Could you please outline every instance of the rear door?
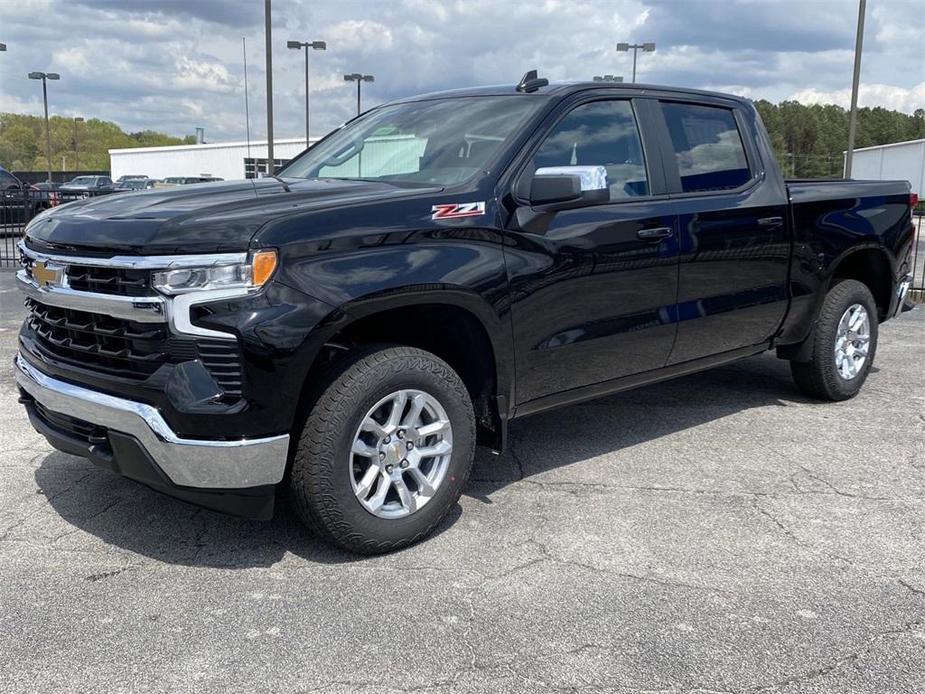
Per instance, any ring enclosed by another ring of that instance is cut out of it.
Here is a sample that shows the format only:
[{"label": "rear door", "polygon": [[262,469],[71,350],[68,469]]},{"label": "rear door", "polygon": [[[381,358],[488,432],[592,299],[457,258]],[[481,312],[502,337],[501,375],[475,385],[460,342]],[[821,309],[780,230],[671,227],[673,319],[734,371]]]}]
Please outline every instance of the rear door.
[{"label": "rear door", "polygon": [[678,334],[668,361],[669,365],[767,342],[779,328],[787,308],[790,243],[787,222],[787,194],[774,162],[763,162],[755,140],[761,136],[760,126],[742,107],[730,102],[664,101],[660,102],[662,136],[661,140],[671,209],[676,216],[680,258],[678,281]]},{"label": "rear door", "polygon": [[[507,226],[505,257],[511,289],[511,310],[517,366],[517,400],[520,404],[664,366],[675,338],[675,302],[677,287],[677,248],[672,215],[661,207],[666,198],[659,153],[639,124],[647,122],[655,102],[595,96],[564,106],[530,153],[514,187],[514,212]],[[609,185],[609,200],[577,207],[532,207],[523,199],[537,167],[606,166]]]}]

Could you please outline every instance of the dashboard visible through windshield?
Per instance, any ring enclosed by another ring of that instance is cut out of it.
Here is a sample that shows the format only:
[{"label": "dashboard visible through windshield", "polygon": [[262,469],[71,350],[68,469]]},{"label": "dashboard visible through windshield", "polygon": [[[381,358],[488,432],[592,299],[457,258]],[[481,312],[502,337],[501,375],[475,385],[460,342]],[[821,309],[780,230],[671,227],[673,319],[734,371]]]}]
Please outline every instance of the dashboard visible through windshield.
[{"label": "dashboard visible through windshield", "polygon": [[449,185],[464,181],[486,167],[505,143],[544,102],[544,98],[517,96],[457,98],[411,102],[382,107],[346,125],[283,169],[279,175],[284,177],[365,179],[410,183]]}]

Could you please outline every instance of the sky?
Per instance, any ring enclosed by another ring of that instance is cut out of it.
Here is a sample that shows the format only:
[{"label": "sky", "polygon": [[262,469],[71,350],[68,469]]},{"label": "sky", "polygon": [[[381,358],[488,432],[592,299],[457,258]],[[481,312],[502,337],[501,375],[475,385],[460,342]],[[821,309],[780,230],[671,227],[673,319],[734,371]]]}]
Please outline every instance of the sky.
[{"label": "sky", "polygon": [[[286,40],[326,40],[328,49],[310,54],[310,91],[313,138],[337,126],[355,113],[355,85],[343,81],[343,73],[373,74],[376,82],[363,84],[363,108],[413,94],[474,85],[514,83],[531,67],[552,80],[584,80],[605,72],[631,78],[632,54],[615,51],[616,42],[656,42],[655,53],[640,53],[636,78],[641,82],[727,91],[754,98],[849,105],[858,1],[852,0],[296,0],[272,0],[275,138],[304,137],[304,55],[286,48]],[[0,56],[0,111],[42,114],[41,83],[25,78],[29,71],[60,72],[61,81],[48,83],[51,113],[112,120],[128,131],[151,129],[182,136],[204,127],[207,141],[242,140],[245,133],[245,99],[242,38],[246,38],[251,137],[258,140],[266,134],[264,5],[261,0],[0,0],[0,41],[8,46]],[[911,111],[925,107],[925,0],[868,0],[859,104]]]}]

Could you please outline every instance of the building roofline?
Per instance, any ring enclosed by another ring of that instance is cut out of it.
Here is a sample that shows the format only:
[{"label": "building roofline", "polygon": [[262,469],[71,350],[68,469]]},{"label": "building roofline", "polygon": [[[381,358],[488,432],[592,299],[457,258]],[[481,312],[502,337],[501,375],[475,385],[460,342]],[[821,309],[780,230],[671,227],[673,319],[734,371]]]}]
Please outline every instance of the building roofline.
[{"label": "building roofline", "polygon": [[[136,152],[172,152],[188,150],[193,151],[200,151],[206,149],[216,149],[242,147],[247,147],[247,141],[229,141],[215,143],[145,147],[124,148],[108,149],[109,155]],[[300,144],[304,146],[306,138],[287,138],[283,139],[274,139],[274,145]],[[267,147],[268,140],[251,140],[250,147]],[[321,138],[310,138],[314,143]]]},{"label": "building roofline", "polygon": [[[925,143],[925,138],[920,139],[891,143],[880,145],[870,146],[862,148],[855,148],[854,152],[875,150],[876,149],[882,149],[894,147]],[[843,154],[847,154],[847,150],[843,150]]]}]

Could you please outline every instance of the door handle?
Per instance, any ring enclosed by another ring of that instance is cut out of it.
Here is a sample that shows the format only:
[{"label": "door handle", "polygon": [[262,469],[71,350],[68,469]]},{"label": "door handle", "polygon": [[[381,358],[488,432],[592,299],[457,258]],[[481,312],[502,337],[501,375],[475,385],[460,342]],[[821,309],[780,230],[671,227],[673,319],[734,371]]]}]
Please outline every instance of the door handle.
[{"label": "door handle", "polygon": [[779,226],[783,225],[783,217],[779,216],[775,216],[771,217],[758,218],[757,222],[759,225],[769,227]]},{"label": "door handle", "polygon": [[647,240],[652,241],[665,239],[673,236],[674,232],[671,227],[660,227],[656,228],[641,229],[637,231],[637,237],[642,240]]}]

